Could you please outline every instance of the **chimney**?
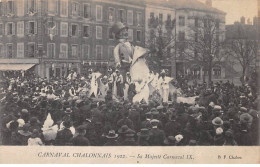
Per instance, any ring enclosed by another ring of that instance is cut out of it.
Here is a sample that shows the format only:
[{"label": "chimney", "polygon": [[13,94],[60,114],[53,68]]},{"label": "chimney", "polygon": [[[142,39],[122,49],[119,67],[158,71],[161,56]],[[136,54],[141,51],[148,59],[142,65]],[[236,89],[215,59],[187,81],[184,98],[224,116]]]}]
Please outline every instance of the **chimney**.
[{"label": "chimney", "polygon": [[211,7],[212,7],[212,0],[206,0],[205,4]]},{"label": "chimney", "polygon": [[245,24],[245,17],[243,15],[240,19],[240,23],[243,24]]}]

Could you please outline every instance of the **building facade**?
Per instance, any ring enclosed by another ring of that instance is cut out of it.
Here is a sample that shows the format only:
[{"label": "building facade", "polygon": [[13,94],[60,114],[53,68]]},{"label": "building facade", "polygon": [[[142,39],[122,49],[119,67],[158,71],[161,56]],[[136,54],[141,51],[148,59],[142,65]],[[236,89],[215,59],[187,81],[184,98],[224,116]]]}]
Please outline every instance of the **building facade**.
[{"label": "building facade", "polygon": [[[203,69],[196,64],[186,63],[183,53],[185,49],[182,44],[192,35],[191,27],[202,22],[203,17],[207,15],[213,16],[219,20],[219,29],[224,31],[225,27],[225,13],[211,7],[195,0],[159,0],[155,1],[147,0],[133,0],[129,1],[125,0],[1,0],[0,5],[0,57],[3,59],[13,59],[12,62],[24,60],[24,63],[31,62],[31,59],[38,59],[32,62],[38,62],[35,67],[35,71],[42,77],[65,77],[71,69],[79,72],[77,73],[86,73],[89,68],[105,72],[109,65],[113,64],[113,50],[117,42],[113,34],[110,30],[113,24],[118,21],[122,22],[129,27],[129,40],[135,45],[147,47],[152,35],[158,35],[158,31],[153,31],[160,25],[162,32],[162,38],[167,38],[167,42],[166,46],[163,50],[161,61],[162,61],[162,68],[168,69],[170,75],[177,78],[178,74],[185,75],[194,75],[197,79],[201,80],[203,75]],[[213,69],[213,76],[217,79],[225,78],[225,69],[219,66]],[[219,38],[224,40],[224,36]]]},{"label": "building facade", "polygon": [[114,36],[110,31],[111,27],[115,22],[120,21],[126,24],[129,28],[129,39],[135,45],[144,46],[144,7],[141,3],[115,0],[111,1],[107,0],[2,0],[0,4],[0,53],[2,59],[23,59],[25,63],[29,59],[38,59],[38,63],[35,70],[41,77],[63,77],[67,75],[70,70],[74,70],[80,73],[86,73],[88,68],[98,69],[102,72],[105,72],[107,68],[113,61],[113,49],[117,42]]},{"label": "building facade", "polygon": [[[157,29],[150,24],[151,20],[159,20],[159,23],[162,19],[162,29],[166,37],[170,37],[169,44],[165,46],[164,52],[162,58],[163,60],[162,67],[168,70],[170,75],[176,78],[180,75],[184,76],[191,75],[194,79],[202,80],[204,74],[203,67],[199,65],[195,62],[187,61],[184,52],[189,52],[185,45],[187,45],[186,41],[196,40],[195,39],[193,28],[203,24],[204,17],[209,16],[214,17],[215,21],[218,21],[218,32],[222,32],[217,37],[219,41],[224,41],[225,37],[225,13],[214,8],[210,6],[211,3],[204,4],[195,0],[189,1],[185,0],[181,1],[175,0],[168,1],[164,0],[156,1],[152,1],[146,0],[146,31],[149,33],[146,33],[146,40],[150,40],[151,36],[150,30]],[[220,65],[212,68],[213,79],[220,79],[225,78],[225,68]]]}]

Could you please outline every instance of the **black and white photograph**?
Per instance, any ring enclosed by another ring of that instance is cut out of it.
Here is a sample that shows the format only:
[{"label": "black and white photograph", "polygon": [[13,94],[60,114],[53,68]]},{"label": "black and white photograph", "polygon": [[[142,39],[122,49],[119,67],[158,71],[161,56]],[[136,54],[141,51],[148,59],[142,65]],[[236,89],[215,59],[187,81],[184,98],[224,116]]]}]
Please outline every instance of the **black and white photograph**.
[{"label": "black and white photograph", "polygon": [[[111,148],[119,150],[150,148],[159,149],[196,148],[207,146],[211,148],[248,146],[259,149],[260,140],[259,135],[260,94],[259,83],[259,42],[260,36],[259,29],[260,21],[259,0],[0,0],[0,150],[3,145],[7,151],[10,146],[27,149],[35,148],[39,149],[78,148]],[[164,158],[173,159],[192,159],[193,155],[167,156],[158,150],[158,155],[146,155],[134,154],[128,158],[156,158],[163,162]],[[37,153],[37,158],[62,156],[52,152],[42,151]],[[91,157],[88,153],[63,154],[68,157],[82,156]],[[102,158],[120,158],[112,152],[102,154]],[[228,159],[247,159],[234,154]],[[226,155],[218,155],[217,159],[226,159]],[[260,162],[258,149],[255,162]],[[5,154],[1,149],[0,155]]]}]

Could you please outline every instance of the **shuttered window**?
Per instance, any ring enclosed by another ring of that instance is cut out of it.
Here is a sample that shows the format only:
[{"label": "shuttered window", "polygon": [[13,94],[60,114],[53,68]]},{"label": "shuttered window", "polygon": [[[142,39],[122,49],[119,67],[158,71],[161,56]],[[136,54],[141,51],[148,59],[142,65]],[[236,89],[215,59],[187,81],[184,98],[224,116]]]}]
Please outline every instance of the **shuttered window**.
[{"label": "shuttered window", "polygon": [[68,45],[64,43],[60,44],[60,51],[59,58],[65,58],[63,59],[68,58]]},{"label": "shuttered window", "polygon": [[96,26],[96,39],[102,39],[102,26]]},{"label": "shuttered window", "polygon": [[60,15],[62,16],[66,16],[64,17],[68,16],[68,0],[61,0],[60,3]]},{"label": "shuttered window", "polygon": [[89,45],[84,44],[83,47],[82,51],[83,53],[82,52],[83,58],[84,59],[88,59],[89,57]]},{"label": "shuttered window", "polygon": [[28,57],[32,58],[35,57],[35,43],[28,43]]},{"label": "shuttered window", "polygon": [[47,56],[50,58],[55,58],[55,43],[47,43]]},{"label": "shuttered window", "polygon": [[7,44],[6,46],[6,50],[7,58],[14,58],[13,51],[13,44]]},{"label": "shuttered window", "polygon": [[101,60],[102,58],[103,46],[101,45],[96,45],[96,56],[97,60]]},{"label": "shuttered window", "polygon": [[96,7],[96,20],[98,21],[102,21],[103,17],[102,16],[103,11],[102,13],[102,6],[98,5]]},{"label": "shuttered window", "polygon": [[127,24],[129,25],[133,25],[133,11],[132,10],[128,10],[127,13]]},{"label": "shuttered window", "polygon": [[17,23],[17,36],[24,36],[24,22],[22,21],[18,22]]},{"label": "shuttered window", "polygon": [[60,36],[63,37],[68,37],[68,23],[62,22],[61,23]]},{"label": "shuttered window", "polygon": [[17,43],[17,58],[24,58],[24,43]]}]

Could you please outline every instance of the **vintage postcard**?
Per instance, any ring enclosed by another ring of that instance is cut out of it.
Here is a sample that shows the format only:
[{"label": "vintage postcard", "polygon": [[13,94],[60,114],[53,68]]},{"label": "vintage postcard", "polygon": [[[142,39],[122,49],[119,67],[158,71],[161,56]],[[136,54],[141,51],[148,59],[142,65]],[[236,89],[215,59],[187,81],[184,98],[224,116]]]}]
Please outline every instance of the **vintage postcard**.
[{"label": "vintage postcard", "polygon": [[259,44],[260,34],[259,30],[260,20],[259,0],[0,0],[0,163],[13,163],[70,164],[74,163],[85,164],[254,164],[260,164],[259,117],[260,113],[259,64],[260,53]]}]

